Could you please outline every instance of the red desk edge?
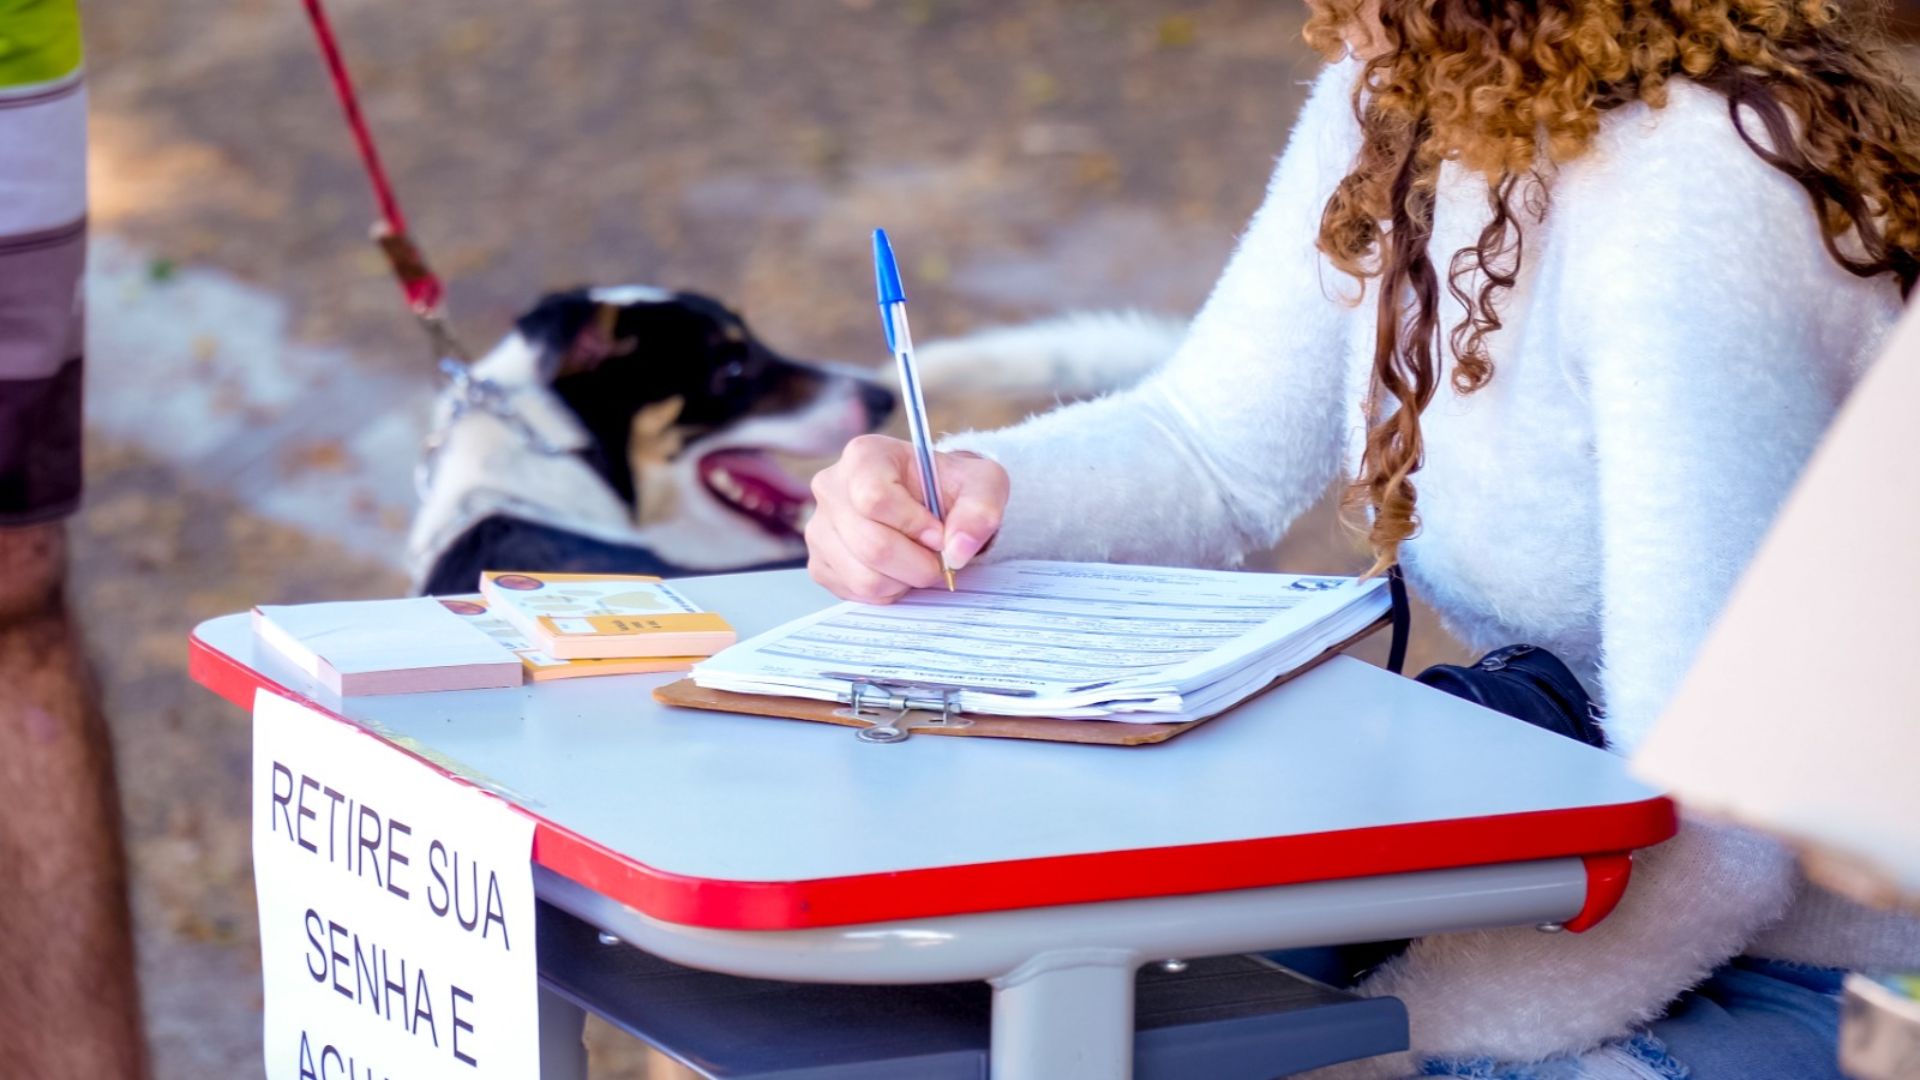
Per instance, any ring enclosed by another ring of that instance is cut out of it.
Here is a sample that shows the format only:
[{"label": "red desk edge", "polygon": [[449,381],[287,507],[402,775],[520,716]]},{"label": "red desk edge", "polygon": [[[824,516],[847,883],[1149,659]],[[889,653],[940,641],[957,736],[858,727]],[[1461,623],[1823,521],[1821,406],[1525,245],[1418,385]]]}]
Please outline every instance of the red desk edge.
[{"label": "red desk edge", "polygon": [[[1581,857],[1587,862],[1587,901],[1566,929],[1583,931],[1607,916],[1627,887],[1632,851],[1664,841],[1678,830],[1672,801],[1659,796],[1631,803],[1447,820],[1185,846],[1081,854],[787,882],[728,881],[689,877],[647,866],[521,807],[535,822],[534,863],[656,919],[685,925],[735,930],[789,930],[1037,907],[1220,891],[1563,857]],[[190,640],[189,674],[195,681],[229,702],[251,710],[256,690],[265,689],[352,725],[352,721],[290,690],[203,641],[195,631]],[[440,774],[460,778],[412,754]]]}]

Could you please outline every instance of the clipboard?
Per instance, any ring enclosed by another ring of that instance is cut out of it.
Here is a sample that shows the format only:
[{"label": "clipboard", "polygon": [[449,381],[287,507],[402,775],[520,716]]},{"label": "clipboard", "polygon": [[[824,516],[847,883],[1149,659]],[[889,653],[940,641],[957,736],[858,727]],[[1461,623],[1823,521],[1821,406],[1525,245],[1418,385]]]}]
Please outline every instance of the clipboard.
[{"label": "clipboard", "polygon": [[[689,677],[655,689],[652,696],[662,704],[678,708],[819,722],[853,728],[861,742],[896,743],[916,734],[1020,739],[1093,745],[1138,746],[1163,742],[1215,717],[1172,723],[1137,723],[1097,720],[1035,717],[1015,717],[962,713],[953,708],[952,690],[892,683],[851,681],[846,698],[838,701],[730,692],[701,688]],[[1251,700],[1315,667],[1396,621],[1390,613],[1278,678],[1244,700]]]}]

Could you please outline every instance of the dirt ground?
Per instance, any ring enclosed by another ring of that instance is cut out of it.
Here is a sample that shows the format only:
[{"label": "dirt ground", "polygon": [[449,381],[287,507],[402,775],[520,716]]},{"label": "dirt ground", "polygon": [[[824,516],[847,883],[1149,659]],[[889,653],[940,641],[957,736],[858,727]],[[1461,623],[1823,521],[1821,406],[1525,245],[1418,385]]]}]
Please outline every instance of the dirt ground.
[{"label": "dirt ground", "polygon": [[[766,340],[793,354],[871,363],[881,358],[871,303],[867,229],[885,223],[907,254],[922,339],[1071,307],[1136,306],[1185,315],[1197,305],[1257,198],[1316,60],[1298,41],[1299,5],[1242,0],[1174,4],[1134,0],[516,0],[335,0],[333,12],[415,230],[452,284],[453,310],[471,342],[490,342],[540,290],[586,282],[639,281],[708,291],[742,308]],[[92,438],[89,505],[76,524],[75,594],[92,640],[117,741],[152,1039],[162,1078],[257,1076],[260,996],[246,819],[247,719],[186,680],[186,632],[198,620],[258,603],[399,594],[398,560],[347,551],[324,529],[289,526],[121,425]],[[370,204],[296,3],[286,0],[179,0],[88,6],[96,236],[143,254],[157,283],[185,268],[214,268],[285,303],[291,343],[341,348],[340,380],[428,379],[427,356],[365,236]],[[113,354],[92,357],[94,393],[162,399],[193,375],[144,376],[139,334],[120,334]],[[1348,546],[1323,512],[1301,527],[1284,562],[1304,570],[1352,565]],[[645,1059],[629,1041],[595,1029],[596,1077],[646,1076]],[[341,466],[323,445],[278,461],[284,476]],[[93,296],[93,319],[112,326],[117,296]],[[942,402],[941,427],[966,425],[965,411]]]}]

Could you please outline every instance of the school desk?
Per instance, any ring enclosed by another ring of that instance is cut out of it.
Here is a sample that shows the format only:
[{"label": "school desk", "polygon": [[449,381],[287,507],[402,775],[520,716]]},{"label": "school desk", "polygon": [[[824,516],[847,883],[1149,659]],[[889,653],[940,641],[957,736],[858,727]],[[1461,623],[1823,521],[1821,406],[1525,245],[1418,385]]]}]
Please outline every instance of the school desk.
[{"label": "school desk", "polygon": [[[1618,759],[1342,656],[1163,745],[1125,748],[916,735],[894,745],[859,741],[847,727],[666,709],[649,696],[669,675],[567,679],[517,689],[336,699],[253,641],[246,615],[204,622],[192,635],[192,675],[242,707],[264,686],[358,725],[453,776],[500,794],[535,819],[535,893],[551,907],[541,932],[543,1007],[563,1036],[583,1005],[722,1076],[979,1076],[985,1059],[995,1080],[1258,1074],[1261,1047],[1244,1002],[1182,1016],[1181,995],[1219,1004],[1175,975],[1219,989],[1263,977],[1240,954],[1513,924],[1577,933],[1607,915],[1627,884],[1630,853],[1675,831],[1672,804],[1626,775]],[[752,635],[831,602],[798,571],[683,579],[685,593]],[[780,1049],[735,1026],[729,1046],[750,1045],[747,1064],[670,1043],[691,1000],[722,1010],[733,999],[760,1001],[756,1016],[800,1018],[780,1040],[805,1060],[774,1068]],[[863,1071],[814,1042],[836,1018],[927,1044],[872,1051],[908,1071]],[[851,995],[805,1004],[775,997],[798,984],[831,984]],[[989,1033],[968,1057],[965,1034],[941,1018],[974,1009]],[[695,981],[705,972],[743,977],[735,991]],[[1183,1018],[1209,1037],[1178,1039]],[[552,1075],[585,1067],[555,1059]]]}]

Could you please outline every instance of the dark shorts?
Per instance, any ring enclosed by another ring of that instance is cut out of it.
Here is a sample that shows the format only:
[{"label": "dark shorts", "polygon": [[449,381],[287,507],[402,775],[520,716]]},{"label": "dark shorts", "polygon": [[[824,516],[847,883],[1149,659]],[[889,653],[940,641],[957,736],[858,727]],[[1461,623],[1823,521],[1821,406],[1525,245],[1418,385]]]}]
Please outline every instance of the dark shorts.
[{"label": "dark shorts", "polygon": [[81,494],[82,280],[86,248],[86,101],[82,79],[78,12],[73,0],[44,0],[10,9],[8,32],[0,42],[0,526],[29,524],[59,518],[76,508]]},{"label": "dark shorts", "polygon": [[82,360],[78,287],[85,249],[85,223],[77,222],[67,228],[0,238],[0,525],[24,525],[65,516],[78,506],[82,485]]}]

